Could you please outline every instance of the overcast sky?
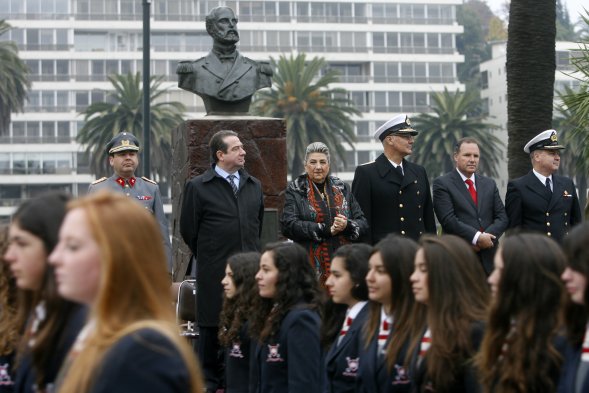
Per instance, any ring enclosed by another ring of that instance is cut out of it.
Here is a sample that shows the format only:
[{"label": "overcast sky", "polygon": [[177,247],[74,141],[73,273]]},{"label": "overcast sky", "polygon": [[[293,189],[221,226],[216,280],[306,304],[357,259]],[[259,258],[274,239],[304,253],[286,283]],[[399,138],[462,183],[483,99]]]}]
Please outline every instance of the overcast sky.
[{"label": "overcast sky", "polygon": [[[573,23],[580,19],[579,14],[584,13],[583,6],[589,10],[589,2],[586,0],[562,0],[566,5],[569,11],[570,18]],[[498,15],[502,17],[504,16],[503,7],[502,5],[507,1],[505,0],[486,0],[487,3],[492,10]]]}]

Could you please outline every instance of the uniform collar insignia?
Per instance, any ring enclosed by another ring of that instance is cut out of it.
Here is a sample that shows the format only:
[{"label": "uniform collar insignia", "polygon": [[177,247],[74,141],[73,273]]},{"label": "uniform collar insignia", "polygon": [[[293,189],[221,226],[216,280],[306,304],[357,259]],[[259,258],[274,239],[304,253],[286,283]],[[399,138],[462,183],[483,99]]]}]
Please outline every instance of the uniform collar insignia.
[{"label": "uniform collar insignia", "polygon": [[[126,183],[125,179],[121,177],[118,177],[115,181],[122,187],[124,188]],[[127,182],[130,187],[135,187],[134,186],[136,182],[136,178],[134,177],[132,177],[127,180]]]}]

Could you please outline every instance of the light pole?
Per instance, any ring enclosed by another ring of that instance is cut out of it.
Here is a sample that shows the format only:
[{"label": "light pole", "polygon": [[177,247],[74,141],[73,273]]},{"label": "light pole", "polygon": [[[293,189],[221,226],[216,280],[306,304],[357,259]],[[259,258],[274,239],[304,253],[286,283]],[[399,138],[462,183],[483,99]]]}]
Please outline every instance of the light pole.
[{"label": "light pole", "polygon": [[150,10],[151,0],[143,0],[143,147],[143,176],[150,178]]}]

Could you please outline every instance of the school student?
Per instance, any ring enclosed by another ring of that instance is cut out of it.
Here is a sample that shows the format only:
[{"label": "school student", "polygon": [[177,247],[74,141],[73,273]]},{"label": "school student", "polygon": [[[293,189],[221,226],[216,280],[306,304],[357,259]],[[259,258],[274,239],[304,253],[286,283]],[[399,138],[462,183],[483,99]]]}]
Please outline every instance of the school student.
[{"label": "school student", "polygon": [[257,340],[256,356],[255,360],[258,386],[256,391],[260,393],[290,393],[294,392],[319,393],[322,387],[322,354],[320,344],[320,314],[321,302],[318,284],[304,248],[296,243],[271,243],[265,247],[260,260],[259,270],[256,275],[259,297],[253,306],[256,311],[250,318],[252,336]]},{"label": "school student", "polygon": [[224,300],[220,318],[219,342],[225,349],[225,392],[230,393],[247,393],[253,391],[252,382],[250,376],[251,369],[250,364],[253,360],[253,347],[249,335],[248,320],[254,311],[251,307],[253,300],[259,295],[255,276],[259,268],[260,252],[247,252],[233,255],[227,261],[224,278],[221,282],[224,290]]},{"label": "school student", "polygon": [[379,241],[373,249],[369,261],[369,270],[366,277],[369,298],[371,302],[367,322],[364,328],[357,385],[358,391],[367,393],[382,392],[409,392],[412,385],[412,370],[410,370],[410,357],[406,347],[418,338],[425,325],[425,307],[414,300],[409,280],[412,270],[414,257],[417,250],[417,243],[409,238],[393,234]]},{"label": "school student", "polygon": [[[362,330],[368,314],[367,302],[368,298],[368,292],[365,279],[368,269],[368,261],[371,251],[371,247],[365,244],[357,243],[342,246],[335,251],[331,264],[331,272],[325,283],[330,296],[330,300],[336,307],[327,307],[323,328],[323,340],[329,348],[325,358],[326,382],[326,392],[333,393],[355,392],[357,375],[359,363],[359,347],[361,343]],[[329,309],[333,311],[330,315],[326,315]]]},{"label": "school student", "polygon": [[565,298],[564,290],[560,277],[565,267],[565,256],[558,244],[553,240],[542,234],[521,233],[504,238],[494,258],[494,269],[488,280],[492,291],[493,297],[487,320],[487,328],[477,361],[481,381],[485,392],[513,392],[515,387],[521,392],[555,392],[559,382],[560,372],[566,341],[561,335],[562,323],[562,308]]},{"label": "school student", "polygon": [[415,392],[428,392],[475,393],[481,391],[472,359],[479,347],[483,334],[483,323],[489,298],[489,292],[484,271],[471,246],[462,239],[454,235],[423,236],[419,242],[420,247],[415,256],[414,271],[410,279],[415,300],[427,306],[427,328],[420,341],[412,346],[415,367],[414,384]]}]

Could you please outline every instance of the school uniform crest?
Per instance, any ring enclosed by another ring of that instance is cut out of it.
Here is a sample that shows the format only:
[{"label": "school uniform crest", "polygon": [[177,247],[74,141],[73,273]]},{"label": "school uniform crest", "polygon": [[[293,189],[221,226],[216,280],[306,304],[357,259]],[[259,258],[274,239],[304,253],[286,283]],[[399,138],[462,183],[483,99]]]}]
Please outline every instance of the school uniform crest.
[{"label": "school uniform crest", "polygon": [[266,362],[283,362],[284,360],[281,356],[279,352],[279,348],[280,344],[272,345],[268,344],[268,350],[269,350]]},{"label": "school uniform crest", "polygon": [[346,357],[347,366],[342,375],[350,377],[357,377],[357,374],[359,366],[359,357],[354,358]]},{"label": "school uniform crest", "polygon": [[8,362],[4,364],[0,364],[0,386],[10,386],[14,384],[8,371],[9,367],[9,366]]},{"label": "school uniform crest", "polygon": [[244,356],[241,350],[239,342],[234,342],[230,351],[229,354],[230,357],[239,358],[244,358]]},{"label": "school uniform crest", "polygon": [[395,374],[394,378],[392,382],[392,385],[401,385],[410,383],[410,381],[408,371],[405,367],[395,364],[394,366],[395,370]]}]

